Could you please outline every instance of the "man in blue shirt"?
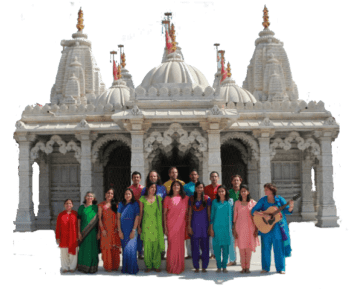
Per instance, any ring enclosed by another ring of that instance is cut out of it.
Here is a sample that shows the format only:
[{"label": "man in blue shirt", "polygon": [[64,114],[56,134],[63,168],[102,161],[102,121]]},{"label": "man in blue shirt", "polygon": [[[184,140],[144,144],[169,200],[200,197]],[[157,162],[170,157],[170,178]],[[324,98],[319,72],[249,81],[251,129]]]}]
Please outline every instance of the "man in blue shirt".
[{"label": "man in blue shirt", "polygon": [[161,178],[157,172],[158,171],[153,170],[151,171],[150,171],[146,179],[146,183],[145,186],[141,192],[141,196],[145,195],[146,191],[146,188],[149,183],[155,183],[157,184],[157,188],[156,193],[157,194],[161,196],[163,200],[167,194],[166,189],[162,184]]}]

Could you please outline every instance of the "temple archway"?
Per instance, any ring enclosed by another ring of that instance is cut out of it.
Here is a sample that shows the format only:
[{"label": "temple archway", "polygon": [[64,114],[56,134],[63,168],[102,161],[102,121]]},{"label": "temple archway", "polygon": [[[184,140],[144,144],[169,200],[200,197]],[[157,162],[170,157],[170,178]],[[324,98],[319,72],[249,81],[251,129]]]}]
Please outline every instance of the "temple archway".
[{"label": "temple archway", "polygon": [[222,182],[228,189],[232,187],[231,180],[231,176],[237,174],[241,176],[243,180],[242,183],[247,184],[247,170],[246,157],[248,152],[244,145],[235,140],[230,140],[221,146],[221,151],[222,173]]},{"label": "temple archway", "polygon": [[[121,200],[123,196],[123,193],[126,187],[130,186],[131,162],[131,151],[129,147],[125,144],[119,141],[113,143],[114,148],[108,155],[108,161],[104,168],[104,188],[106,189],[111,187],[115,189],[115,195],[118,200]],[[107,146],[105,150],[108,150],[108,146]]]}]

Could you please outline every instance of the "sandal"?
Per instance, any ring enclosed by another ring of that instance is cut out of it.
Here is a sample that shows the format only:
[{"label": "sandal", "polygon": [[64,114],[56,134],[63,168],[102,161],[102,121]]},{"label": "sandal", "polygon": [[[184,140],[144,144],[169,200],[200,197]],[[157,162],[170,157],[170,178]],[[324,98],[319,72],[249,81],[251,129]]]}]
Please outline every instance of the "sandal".
[{"label": "sandal", "polygon": [[251,273],[249,269],[246,269],[245,272],[246,273],[248,274]]},{"label": "sandal", "polygon": [[228,271],[225,267],[223,270],[223,273],[228,273]]},{"label": "sandal", "polygon": [[145,273],[147,273],[151,272],[151,269],[147,268],[145,269]]},{"label": "sandal", "polygon": [[203,268],[202,271],[202,272],[206,273],[207,271],[207,270]]},{"label": "sandal", "polygon": [[263,274],[264,273],[268,273],[268,271],[264,270],[262,270],[261,273]]},{"label": "sandal", "polygon": [[159,273],[160,271],[161,273],[161,269],[155,269],[155,271]]},{"label": "sandal", "polygon": [[219,268],[215,271],[218,273],[222,272],[221,271],[221,269]]},{"label": "sandal", "polygon": [[245,269],[243,269],[239,272],[242,274],[245,273]]},{"label": "sandal", "polygon": [[194,273],[195,271],[195,273],[199,273],[199,269],[195,269]]}]

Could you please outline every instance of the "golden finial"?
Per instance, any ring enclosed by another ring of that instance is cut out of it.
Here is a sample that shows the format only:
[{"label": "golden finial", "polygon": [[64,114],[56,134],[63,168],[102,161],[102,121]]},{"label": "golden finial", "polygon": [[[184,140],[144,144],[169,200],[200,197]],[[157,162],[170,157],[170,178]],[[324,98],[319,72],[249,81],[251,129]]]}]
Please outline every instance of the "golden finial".
[{"label": "golden finial", "polygon": [[83,11],[81,9],[81,7],[78,13],[78,22],[76,26],[79,32],[81,32],[82,31],[84,27],[83,22]]},{"label": "golden finial", "polygon": [[228,61],[227,68],[227,77],[231,77],[231,71],[230,64]]},{"label": "golden finial", "polygon": [[172,46],[171,50],[172,52],[176,52],[177,47],[176,46],[176,40],[175,31],[174,24],[172,24],[171,27],[170,35],[171,35],[172,42]]},{"label": "golden finial", "polygon": [[119,81],[122,77],[121,72],[121,67],[122,66],[118,65],[118,71],[117,76]]},{"label": "golden finial", "polygon": [[266,4],[264,7],[263,14],[264,12],[263,17],[264,22],[262,23],[265,29],[267,29],[268,28],[270,24],[269,20],[268,9],[266,8]]},{"label": "golden finial", "polygon": [[126,57],[125,59],[125,54],[124,51],[121,55],[121,59],[122,63],[121,62],[122,68],[125,68],[126,62],[125,64]]}]

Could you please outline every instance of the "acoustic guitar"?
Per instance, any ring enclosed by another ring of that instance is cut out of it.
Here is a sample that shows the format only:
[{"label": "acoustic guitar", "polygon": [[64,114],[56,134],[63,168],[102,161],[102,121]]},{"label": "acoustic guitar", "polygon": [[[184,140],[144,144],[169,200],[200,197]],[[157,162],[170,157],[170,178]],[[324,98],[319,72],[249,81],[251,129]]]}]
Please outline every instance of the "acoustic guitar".
[{"label": "acoustic guitar", "polygon": [[[289,204],[291,200],[284,205],[279,208],[277,206],[273,206],[269,207],[266,211],[261,212],[257,212],[257,213],[253,218],[254,223],[258,229],[261,233],[265,234],[271,231],[275,224],[280,221],[283,217],[281,211]],[[297,194],[291,199],[294,201],[300,198],[302,194]],[[269,219],[265,219],[266,215],[269,215],[270,217]]]}]

